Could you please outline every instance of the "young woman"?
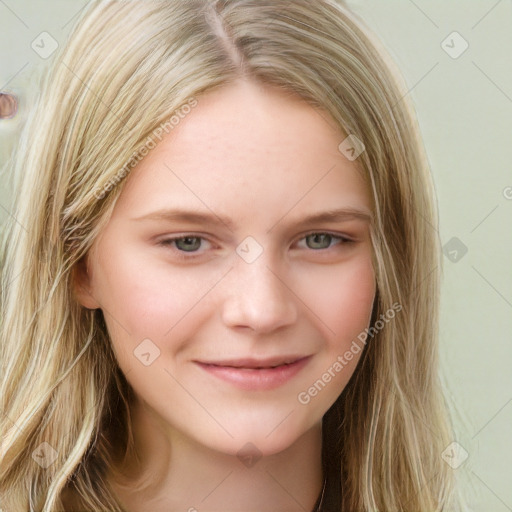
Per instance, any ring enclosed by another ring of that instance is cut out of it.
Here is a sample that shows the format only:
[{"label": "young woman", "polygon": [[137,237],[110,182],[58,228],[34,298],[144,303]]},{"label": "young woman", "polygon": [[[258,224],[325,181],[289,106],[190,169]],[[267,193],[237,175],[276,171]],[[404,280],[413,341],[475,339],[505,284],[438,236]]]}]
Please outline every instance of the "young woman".
[{"label": "young woman", "polygon": [[48,73],[38,103],[24,131],[16,161],[16,210],[5,234],[2,271],[0,507],[8,511],[357,511],[457,511],[451,468],[440,457],[452,440],[437,373],[437,332],[440,256],[433,188],[417,125],[397,73],[364,26],[341,2],[298,0],[93,1]]}]

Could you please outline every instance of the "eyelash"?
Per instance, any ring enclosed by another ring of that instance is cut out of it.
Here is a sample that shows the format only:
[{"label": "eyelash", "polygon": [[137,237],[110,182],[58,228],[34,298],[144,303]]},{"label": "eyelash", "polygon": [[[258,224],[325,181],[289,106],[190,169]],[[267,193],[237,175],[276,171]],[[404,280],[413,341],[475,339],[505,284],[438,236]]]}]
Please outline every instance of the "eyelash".
[{"label": "eyelash", "polygon": [[[334,245],[345,245],[354,243],[355,241],[347,237],[337,234],[325,231],[313,231],[303,235],[299,241],[303,240],[312,235],[329,235],[333,240],[337,240],[340,242]],[[188,234],[177,237],[165,239],[157,244],[166,248],[172,247],[173,243],[179,240],[183,240],[187,238],[206,240],[204,237],[198,235]],[[172,248],[178,253],[180,258],[184,260],[190,260],[199,257],[196,250],[189,252],[180,250],[176,248]],[[318,252],[323,252],[333,248],[333,246],[321,249],[315,249],[307,248],[311,251]]]}]

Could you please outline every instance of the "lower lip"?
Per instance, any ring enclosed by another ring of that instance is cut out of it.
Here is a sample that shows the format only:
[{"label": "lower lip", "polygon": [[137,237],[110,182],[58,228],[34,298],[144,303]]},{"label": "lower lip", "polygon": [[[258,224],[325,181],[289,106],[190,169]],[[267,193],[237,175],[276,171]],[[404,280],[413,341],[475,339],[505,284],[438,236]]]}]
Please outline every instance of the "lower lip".
[{"label": "lower lip", "polygon": [[269,390],[274,389],[284,384],[295,376],[310,360],[312,356],[308,356],[288,365],[283,365],[273,368],[256,369],[238,368],[226,366],[219,366],[197,362],[200,367],[209,373],[223,380],[231,383],[245,390]]}]

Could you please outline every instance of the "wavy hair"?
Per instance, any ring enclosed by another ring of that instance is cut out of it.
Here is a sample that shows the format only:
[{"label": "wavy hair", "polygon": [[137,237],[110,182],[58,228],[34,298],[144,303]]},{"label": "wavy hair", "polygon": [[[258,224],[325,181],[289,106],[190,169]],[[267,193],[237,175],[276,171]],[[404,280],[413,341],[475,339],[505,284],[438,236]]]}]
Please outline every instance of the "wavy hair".
[{"label": "wavy hair", "polygon": [[[373,326],[398,302],[403,308],[387,326],[369,338],[354,375],[323,419],[323,463],[327,478],[327,494],[335,499],[339,511],[448,511],[456,507],[452,471],[440,455],[452,440],[450,423],[438,375],[438,317],[441,258],[434,187],[414,111],[408,99],[406,86],[388,55],[362,21],[339,0],[92,0],[45,73],[40,95],[24,127],[13,164],[15,212],[4,233],[2,251],[0,355],[0,506],[13,511],[123,510],[103,476],[134,454],[130,417],[131,389],[114,358],[102,311],[83,308],[72,293],[73,271],[107,221],[126,182],[119,175],[156,130],[193,98],[243,77],[290,91],[331,117],[345,134],[355,135],[366,147],[357,160],[370,189],[375,217],[371,232],[377,291],[371,322]],[[51,464],[36,463],[42,453]]]}]

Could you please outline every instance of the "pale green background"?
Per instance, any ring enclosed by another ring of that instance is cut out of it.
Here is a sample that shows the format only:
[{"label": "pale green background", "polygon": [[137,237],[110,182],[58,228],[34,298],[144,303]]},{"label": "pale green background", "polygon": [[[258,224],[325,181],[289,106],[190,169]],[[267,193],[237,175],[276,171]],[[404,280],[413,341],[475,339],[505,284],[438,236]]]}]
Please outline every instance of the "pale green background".
[{"label": "pale green background", "polygon": [[[512,511],[511,461],[512,391],[512,270],[512,200],[503,192],[512,185],[512,4],[510,0],[449,1],[405,0],[383,1],[354,0],[348,3],[378,34],[403,72],[415,105],[436,184],[441,222],[440,235],[443,245],[456,236],[469,251],[455,263],[444,257],[441,333],[442,370],[457,432],[456,440],[470,455],[456,471],[462,480],[470,510],[485,512]],[[63,42],[78,14],[87,3],[82,0],[48,0],[41,2],[26,0],[0,0],[0,90],[8,90],[20,95],[22,103],[18,119],[0,122],[0,163],[4,163],[16,139],[16,133],[38,88],[39,74],[47,63],[31,49],[31,42],[43,31],[49,32],[59,43]],[[456,59],[451,58],[440,45],[454,30],[469,43],[469,48]],[[4,175],[0,192],[0,225],[12,212]]]}]

